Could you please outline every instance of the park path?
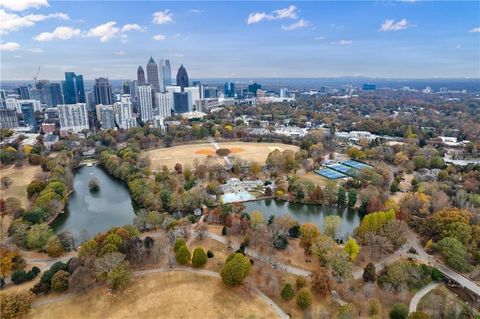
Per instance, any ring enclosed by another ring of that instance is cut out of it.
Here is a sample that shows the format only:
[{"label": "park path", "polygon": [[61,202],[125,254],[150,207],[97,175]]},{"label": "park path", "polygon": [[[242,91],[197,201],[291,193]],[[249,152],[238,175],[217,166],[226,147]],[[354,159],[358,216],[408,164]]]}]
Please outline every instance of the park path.
[{"label": "park path", "polygon": [[411,313],[415,312],[418,306],[418,304],[423,297],[432,290],[440,286],[441,282],[431,282],[418,291],[413,297],[410,302],[409,309],[409,313]]},{"label": "park path", "polygon": [[[164,266],[157,268],[132,272],[134,277],[157,273],[180,272],[185,272],[222,279],[219,273],[203,269],[198,269],[187,267],[179,266],[172,268]],[[290,317],[271,299],[255,287],[249,287],[252,292],[258,297],[268,304],[278,316],[279,318],[284,319],[289,319]],[[42,300],[34,302],[31,306],[34,308],[62,301],[74,297],[79,294],[72,293],[68,293],[59,297]]]}]

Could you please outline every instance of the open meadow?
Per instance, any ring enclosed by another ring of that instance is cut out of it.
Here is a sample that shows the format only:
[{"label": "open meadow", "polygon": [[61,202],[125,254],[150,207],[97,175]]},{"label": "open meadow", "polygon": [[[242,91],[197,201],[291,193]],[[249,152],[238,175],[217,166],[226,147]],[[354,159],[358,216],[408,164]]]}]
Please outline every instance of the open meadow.
[{"label": "open meadow", "polygon": [[[202,143],[198,144],[190,144],[152,150],[145,152],[146,157],[150,159],[152,170],[161,170],[164,164],[170,169],[173,169],[176,163],[180,163],[184,166],[188,166],[193,167],[197,159],[198,164],[205,164],[207,160],[210,165],[221,164],[225,163],[223,158],[215,154],[216,148],[210,143]],[[279,143],[259,143],[237,142],[217,142],[218,148],[228,148],[231,152],[229,157],[237,157],[244,160],[254,161],[264,165],[269,153],[277,149],[281,151],[288,150],[298,151],[300,149],[296,146]]]}]

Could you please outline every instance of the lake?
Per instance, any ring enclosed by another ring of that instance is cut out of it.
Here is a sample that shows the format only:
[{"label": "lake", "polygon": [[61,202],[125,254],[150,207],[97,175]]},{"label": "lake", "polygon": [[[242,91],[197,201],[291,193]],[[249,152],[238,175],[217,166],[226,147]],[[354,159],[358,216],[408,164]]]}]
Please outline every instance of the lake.
[{"label": "lake", "polygon": [[[92,166],[82,166],[74,171],[74,192],[69,196],[69,200],[64,213],[59,215],[52,225],[53,229],[57,233],[67,230],[71,231],[77,238],[82,239],[90,238],[115,226],[122,226],[126,224],[132,224],[135,216],[133,203],[128,188],[126,184],[110,175],[101,168],[101,166],[96,165]],[[89,187],[89,181],[95,177],[98,179],[100,187],[99,191],[95,193],[90,192]]]},{"label": "lake", "polygon": [[325,216],[334,215],[340,216],[342,220],[337,236],[338,238],[347,239],[354,229],[359,226],[362,218],[358,213],[350,209],[319,205],[313,205],[293,203],[271,199],[267,199],[265,200],[253,201],[244,203],[246,212],[250,213],[255,210],[262,212],[267,220],[270,215],[279,216],[289,214],[297,221],[302,224],[307,222],[316,224],[323,232],[323,220]]}]

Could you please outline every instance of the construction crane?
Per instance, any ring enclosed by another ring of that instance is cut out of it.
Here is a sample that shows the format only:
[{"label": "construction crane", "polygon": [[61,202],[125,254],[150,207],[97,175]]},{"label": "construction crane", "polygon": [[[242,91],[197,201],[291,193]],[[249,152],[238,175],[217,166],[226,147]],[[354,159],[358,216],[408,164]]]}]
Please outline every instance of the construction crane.
[{"label": "construction crane", "polygon": [[36,73],[33,78],[34,87],[35,85],[36,87],[37,80],[40,70],[41,67],[39,66]]}]

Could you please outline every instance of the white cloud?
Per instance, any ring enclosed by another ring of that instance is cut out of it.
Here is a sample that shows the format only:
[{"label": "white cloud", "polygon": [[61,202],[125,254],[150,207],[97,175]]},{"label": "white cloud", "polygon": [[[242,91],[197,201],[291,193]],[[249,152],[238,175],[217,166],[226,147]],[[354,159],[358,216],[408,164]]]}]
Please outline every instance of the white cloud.
[{"label": "white cloud", "polygon": [[353,43],[353,41],[351,40],[341,40],[333,42],[330,44],[337,45],[349,45]]},{"label": "white cloud", "polygon": [[1,9],[0,10],[0,34],[7,34],[13,31],[17,31],[23,28],[28,27],[34,26],[38,22],[43,21],[48,19],[52,19],[69,20],[69,15],[62,13],[54,13],[46,15],[38,14],[29,14],[21,16],[13,13],[9,13]]},{"label": "white cloud", "polygon": [[314,40],[317,41],[321,41],[326,39],[326,38],[322,36],[317,36],[319,37],[314,37]]},{"label": "white cloud", "polygon": [[308,27],[310,26],[310,22],[303,19],[298,20],[298,21],[286,26],[282,25],[282,30],[287,31],[295,30],[295,29]]},{"label": "white cloud", "polygon": [[474,28],[468,31],[471,33],[480,33],[480,27],[476,27],[478,28]]},{"label": "white cloud", "polygon": [[289,7],[273,11],[270,13],[258,12],[250,13],[247,19],[247,23],[248,25],[260,22],[264,20],[271,21],[269,20],[285,19],[287,18],[292,19],[296,19],[297,17],[297,12],[296,14],[297,9],[295,6],[291,5]]},{"label": "white cloud", "polygon": [[8,42],[6,43],[0,44],[0,51],[16,51],[20,49],[20,44],[15,42]]},{"label": "white cloud", "polygon": [[398,31],[406,29],[411,26],[409,20],[408,22],[405,18],[400,20],[396,21],[393,19],[388,19],[384,21],[379,30],[384,32],[387,31]]},{"label": "white cloud", "polygon": [[145,28],[144,28],[137,24],[125,24],[122,28],[121,32],[136,31],[145,31]]},{"label": "white cloud", "polygon": [[173,14],[169,9],[165,9],[167,10],[155,12],[153,15],[153,20],[152,22],[156,24],[164,24],[173,23]]},{"label": "white cloud", "polygon": [[28,9],[31,8],[39,9],[41,7],[46,6],[48,7],[49,5],[47,0],[0,0],[0,7],[2,7],[12,11],[23,11]]},{"label": "white cloud", "polygon": [[44,53],[43,49],[39,48],[32,48],[27,50],[33,53],[37,53],[39,54]]},{"label": "white cloud", "polygon": [[125,52],[121,50],[119,51],[114,52],[114,54],[118,56],[122,56],[125,55]]},{"label": "white cloud", "polygon": [[166,36],[162,34],[156,34],[158,35],[154,35],[153,38],[154,40],[158,41],[162,41],[166,39]]},{"label": "white cloud", "polygon": [[45,42],[55,40],[67,40],[81,35],[81,30],[65,26],[61,26],[56,28],[53,32],[43,32],[39,34],[33,38],[35,41],[41,42]]},{"label": "white cloud", "polygon": [[87,34],[88,37],[99,37],[101,42],[106,42],[113,38],[117,36],[120,30],[117,26],[116,28],[116,22],[112,21],[103,24],[89,30]]}]

